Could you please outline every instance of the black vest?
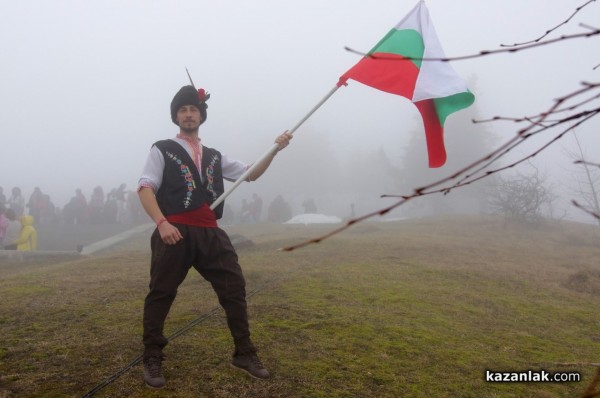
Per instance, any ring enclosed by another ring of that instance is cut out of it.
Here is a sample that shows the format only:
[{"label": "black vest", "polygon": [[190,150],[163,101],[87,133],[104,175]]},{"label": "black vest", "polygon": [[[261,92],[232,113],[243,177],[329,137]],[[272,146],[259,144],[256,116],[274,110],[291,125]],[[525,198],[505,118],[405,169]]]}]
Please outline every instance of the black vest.
[{"label": "black vest", "polygon": [[[163,154],[165,162],[162,185],[156,193],[158,205],[165,216],[176,214],[197,209],[206,203],[210,206],[224,191],[224,185],[221,167],[221,154],[215,149],[203,147],[201,170],[204,178],[203,183],[192,159],[184,148],[174,140],[167,139],[159,141],[154,144]],[[222,217],[224,203],[222,202],[214,210],[217,220]]]}]

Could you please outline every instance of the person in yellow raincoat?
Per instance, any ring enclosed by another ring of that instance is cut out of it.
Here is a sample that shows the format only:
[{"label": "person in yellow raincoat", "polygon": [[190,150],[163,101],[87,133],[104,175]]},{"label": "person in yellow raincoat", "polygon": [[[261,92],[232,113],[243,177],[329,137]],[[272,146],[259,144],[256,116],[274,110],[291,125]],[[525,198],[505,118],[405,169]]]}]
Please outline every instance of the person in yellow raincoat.
[{"label": "person in yellow raincoat", "polygon": [[19,238],[13,243],[17,244],[16,250],[21,251],[33,251],[37,249],[37,232],[34,226],[34,220],[33,216],[27,215],[23,215],[20,219],[22,226]]}]

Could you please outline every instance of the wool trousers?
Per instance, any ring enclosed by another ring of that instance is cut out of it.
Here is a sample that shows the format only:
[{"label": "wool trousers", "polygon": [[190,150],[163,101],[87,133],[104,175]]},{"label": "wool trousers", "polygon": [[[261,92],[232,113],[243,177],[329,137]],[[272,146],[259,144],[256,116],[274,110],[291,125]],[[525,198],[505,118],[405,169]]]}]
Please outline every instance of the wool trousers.
[{"label": "wool trousers", "polygon": [[245,281],[235,250],[226,232],[219,228],[206,228],[174,223],[184,237],[176,245],[166,245],[162,240],[157,229],[151,237],[151,247],[152,251],[149,292],[145,300],[143,322],[143,341],[146,356],[161,353],[168,341],[163,332],[165,320],[176,296],[178,288],[185,278],[190,268],[194,267],[212,286],[226,314],[228,324],[237,352],[246,352],[255,350],[250,339],[246,300]]}]

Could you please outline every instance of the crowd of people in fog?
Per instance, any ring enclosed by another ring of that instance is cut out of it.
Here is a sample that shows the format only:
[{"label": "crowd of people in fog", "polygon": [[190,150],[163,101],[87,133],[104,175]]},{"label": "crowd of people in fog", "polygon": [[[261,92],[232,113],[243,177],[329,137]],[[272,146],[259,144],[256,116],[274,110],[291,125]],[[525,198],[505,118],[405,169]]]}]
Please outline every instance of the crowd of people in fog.
[{"label": "crowd of people in fog", "polygon": [[[292,218],[294,214],[292,207],[289,202],[284,199],[283,195],[279,194],[269,203],[266,209],[266,213],[263,217],[263,201],[260,196],[254,193],[251,200],[242,199],[241,209],[237,212],[226,202],[225,208],[221,222],[224,224],[249,224],[261,222],[278,223],[284,223]],[[308,198],[303,201],[301,205],[303,209],[303,213],[317,213],[317,206],[314,198]]]},{"label": "crowd of people in fog", "polygon": [[[279,194],[266,206],[266,212],[263,212],[263,200],[258,194],[254,193],[251,199],[242,199],[240,207],[236,208],[226,201],[222,219],[219,222],[224,225],[245,224],[252,224],[261,222],[274,223],[284,223],[292,218],[294,214],[292,207],[289,202],[284,199],[283,195]],[[304,213],[317,213],[317,207],[314,199],[310,198],[303,201],[301,205]]]},{"label": "crowd of people in fog", "polygon": [[3,188],[0,186],[0,205],[7,209],[12,209],[18,218],[22,215],[29,215],[34,217],[34,225],[63,223],[72,224],[79,224],[90,223],[94,224],[109,223],[136,223],[142,220],[143,210],[139,204],[139,200],[135,191],[128,191],[124,183],[105,194],[102,186],[96,186],[90,194],[89,199],[81,189],[76,189],[72,197],[62,208],[55,205],[49,195],[43,192],[40,187],[35,187],[27,200],[19,187],[15,187],[11,190],[10,195],[5,194]]},{"label": "crowd of people in fog", "polygon": [[40,187],[35,187],[32,193],[27,198],[19,187],[13,187],[10,193],[5,193],[4,189],[0,186],[0,248],[28,251],[36,250],[37,242],[36,226],[48,224],[137,224],[144,221],[145,217],[136,192],[127,190],[124,183],[106,193],[101,186],[95,186],[88,199],[82,189],[76,189],[73,196],[62,208],[55,205],[49,195],[43,192]]},{"label": "crowd of people in fog", "polygon": [[[27,198],[19,187],[14,187],[8,194],[0,186],[0,249],[31,251],[37,249],[37,235],[36,226],[52,224],[137,224],[148,221],[135,191],[128,190],[124,183],[106,193],[101,186],[96,186],[88,196],[80,189],[76,189],[70,200],[61,208],[55,205],[48,194],[44,193],[40,187],[36,187]],[[261,222],[283,223],[292,218],[293,214],[292,207],[281,195],[277,195],[266,207],[266,214],[263,215],[263,199],[255,192],[250,200],[243,199],[240,208],[235,209],[227,202],[221,222],[226,225],[237,224],[249,224]],[[317,208],[313,199],[307,199],[301,204],[305,213],[317,213]]]}]

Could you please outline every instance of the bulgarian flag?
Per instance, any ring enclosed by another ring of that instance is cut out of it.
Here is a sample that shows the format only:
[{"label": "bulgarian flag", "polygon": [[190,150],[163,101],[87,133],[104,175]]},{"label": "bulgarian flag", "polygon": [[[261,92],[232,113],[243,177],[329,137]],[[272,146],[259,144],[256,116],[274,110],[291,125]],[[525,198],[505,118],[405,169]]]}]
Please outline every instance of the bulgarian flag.
[{"label": "bulgarian flag", "polygon": [[446,155],[443,136],[444,122],[449,115],[459,110],[469,107],[474,101],[474,96],[468,89],[465,82],[453,69],[448,62],[420,60],[430,58],[445,58],[444,52],[438,39],[427,9],[425,3],[421,0],[409,14],[400,22],[360,61],[340,77],[337,86],[346,85],[347,80],[351,79],[386,92],[402,96],[412,101],[420,112],[424,123],[430,167],[440,167],[446,162]]}]

